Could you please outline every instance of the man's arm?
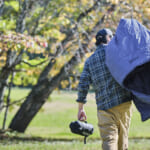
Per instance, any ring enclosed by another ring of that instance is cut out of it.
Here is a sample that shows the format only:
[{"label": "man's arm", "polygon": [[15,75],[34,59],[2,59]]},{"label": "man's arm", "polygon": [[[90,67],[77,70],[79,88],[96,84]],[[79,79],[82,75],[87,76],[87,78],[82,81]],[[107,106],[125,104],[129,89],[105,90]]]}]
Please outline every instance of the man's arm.
[{"label": "man's arm", "polygon": [[89,67],[87,61],[85,62],[87,63],[85,63],[83,71],[81,75],[79,84],[78,89],[78,100],[77,98],[78,106],[78,120],[85,121],[87,119],[86,114],[84,109],[84,105],[86,102],[87,101],[86,98],[88,92],[89,86],[91,82],[91,78],[89,70]]}]

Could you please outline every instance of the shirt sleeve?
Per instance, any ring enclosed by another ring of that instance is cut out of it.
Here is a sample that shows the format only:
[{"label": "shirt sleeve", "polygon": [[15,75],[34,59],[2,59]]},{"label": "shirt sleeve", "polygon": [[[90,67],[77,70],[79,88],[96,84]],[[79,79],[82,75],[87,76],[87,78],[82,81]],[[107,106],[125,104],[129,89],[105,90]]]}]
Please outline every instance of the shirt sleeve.
[{"label": "shirt sleeve", "polygon": [[88,101],[86,99],[90,84],[91,84],[91,79],[89,70],[89,66],[88,61],[86,61],[84,67],[82,74],[81,74],[79,83],[78,88],[78,99],[76,101],[81,103],[85,103]]}]

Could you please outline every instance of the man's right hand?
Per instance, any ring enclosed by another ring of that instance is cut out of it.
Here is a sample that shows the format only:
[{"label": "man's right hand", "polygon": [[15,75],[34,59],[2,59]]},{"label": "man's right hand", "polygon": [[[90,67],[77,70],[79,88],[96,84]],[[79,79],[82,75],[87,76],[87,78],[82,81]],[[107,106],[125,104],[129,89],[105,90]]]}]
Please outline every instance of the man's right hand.
[{"label": "man's right hand", "polygon": [[83,109],[82,109],[78,111],[78,120],[82,121],[86,121],[87,117],[86,116],[85,110]]},{"label": "man's right hand", "polygon": [[83,103],[79,103],[78,112],[78,120],[82,121],[86,121],[87,118],[86,113],[83,106],[84,104]]}]

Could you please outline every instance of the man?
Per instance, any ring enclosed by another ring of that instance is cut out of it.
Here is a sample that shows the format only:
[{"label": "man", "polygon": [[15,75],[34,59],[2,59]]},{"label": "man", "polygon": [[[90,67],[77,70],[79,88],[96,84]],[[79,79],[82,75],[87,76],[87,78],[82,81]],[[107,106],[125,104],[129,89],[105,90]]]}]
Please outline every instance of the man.
[{"label": "man", "polygon": [[86,60],[83,71],[81,75],[79,84],[78,89],[78,100],[77,98],[78,106],[78,119],[82,121],[86,120],[87,119],[86,114],[84,109],[84,105],[86,102],[86,98],[90,84],[92,84],[96,95],[97,112],[98,120],[98,124],[102,141],[102,146],[103,150],[127,150],[128,148],[128,131],[130,122],[131,114],[131,94],[120,86],[114,79],[106,66],[105,61],[105,53],[107,45],[110,41],[112,37],[112,33],[110,29],[104,28],[99,31],[96,36],[96,44],[97,48],[95,52]]}]

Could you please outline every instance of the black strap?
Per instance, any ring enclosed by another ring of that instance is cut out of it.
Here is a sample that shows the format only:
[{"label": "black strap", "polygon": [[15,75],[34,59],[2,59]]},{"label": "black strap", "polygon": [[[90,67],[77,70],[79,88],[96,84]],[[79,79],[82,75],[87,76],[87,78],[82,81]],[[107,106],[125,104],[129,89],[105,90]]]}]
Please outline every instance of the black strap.
[{"label": "black strap", "polygon": [[84,144],[86,144],[86,140],[87,136],[85,136],[84,139]]}]

